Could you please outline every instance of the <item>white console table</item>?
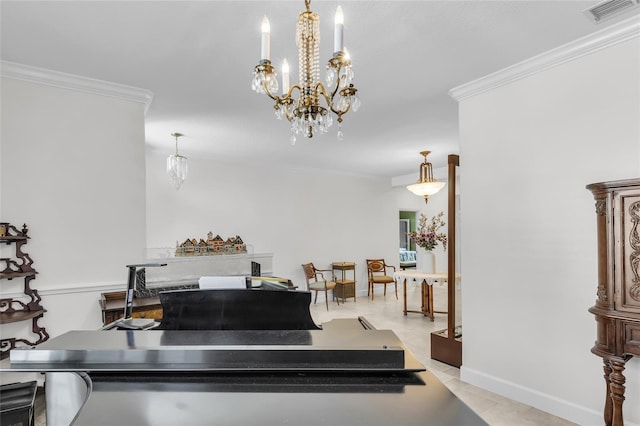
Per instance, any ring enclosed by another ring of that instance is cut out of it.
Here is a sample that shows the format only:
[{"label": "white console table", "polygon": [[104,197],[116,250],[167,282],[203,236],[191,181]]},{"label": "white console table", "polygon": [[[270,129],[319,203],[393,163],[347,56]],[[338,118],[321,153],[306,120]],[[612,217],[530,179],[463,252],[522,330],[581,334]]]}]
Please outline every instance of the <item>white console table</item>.
[{"label": "white console table", "polygon": [[[426,316],[429,316],[430,320],[434,322],[433,293],[433,284],[444,285],[448,282],[448,277],[446,273],[427,273],[416,270],[401,270],[393,274],[396,279],[401,279],[403,283],[403,311],[405,316],[409,312],[421,313]],[[407,279],[415,279],[421,283],[421,310],[407,310],[407,294],[406,285]],[[461,275],[456,273],[456,286],[461,282]]]}]

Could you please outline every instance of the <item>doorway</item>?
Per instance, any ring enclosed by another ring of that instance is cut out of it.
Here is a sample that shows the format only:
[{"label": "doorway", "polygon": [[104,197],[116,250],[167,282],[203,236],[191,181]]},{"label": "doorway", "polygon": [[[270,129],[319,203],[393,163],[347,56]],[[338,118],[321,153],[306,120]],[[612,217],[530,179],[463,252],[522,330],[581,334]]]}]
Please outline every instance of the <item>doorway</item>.
[{"label": "doorway", "polygon": [[409,251],[415,250],[415,245],[410,239],[407,232],[415,232],[416,228],[416,211],[404,211],[400,210],[399,213],[399,249],[403,249]]},{"label": "doorway", "polygon": [[410,250],[410,239],[408,235],[410,231],[410,219],[399,219],[399,248],[402,250]]}]

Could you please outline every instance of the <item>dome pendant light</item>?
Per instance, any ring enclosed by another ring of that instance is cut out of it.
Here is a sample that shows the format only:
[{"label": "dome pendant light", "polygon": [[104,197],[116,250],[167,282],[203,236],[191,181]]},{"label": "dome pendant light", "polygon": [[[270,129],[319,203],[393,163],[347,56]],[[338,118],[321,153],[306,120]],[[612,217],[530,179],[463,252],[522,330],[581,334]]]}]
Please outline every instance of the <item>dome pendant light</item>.
[{"label": "dome pendant light", "polygon": [[407,189],[416,195],[424,197],[425,203],[428,203],[428,197],[438,192],[445,186],[445,182],[438,182],[433,176],[432,167],[431,163],[427,162],[427,156],[431,151],[424,151],[420,153],[424,157],[424,161],[420,166],[420,176],[418,182],[415,184],[407,186]]}]

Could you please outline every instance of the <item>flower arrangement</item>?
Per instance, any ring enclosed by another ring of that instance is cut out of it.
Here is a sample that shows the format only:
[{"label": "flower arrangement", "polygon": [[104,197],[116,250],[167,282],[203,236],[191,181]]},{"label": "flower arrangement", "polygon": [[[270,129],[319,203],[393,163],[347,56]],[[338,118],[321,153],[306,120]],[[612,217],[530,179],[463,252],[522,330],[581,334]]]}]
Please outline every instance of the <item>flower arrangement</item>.
[{"label": "flower arrangement", "polygon": [[441,212],[430,219],[422,213],[419,220],[419,226],[417,232],[409,232],[408,235],[413,242],[418,246],[428,251],[432,250],[439,245],[437,244],[441,242],[445,251],[447,247],[447,234],[442,232],[438,233],[438,230],[446,225],[443,219],[444,212]]}]

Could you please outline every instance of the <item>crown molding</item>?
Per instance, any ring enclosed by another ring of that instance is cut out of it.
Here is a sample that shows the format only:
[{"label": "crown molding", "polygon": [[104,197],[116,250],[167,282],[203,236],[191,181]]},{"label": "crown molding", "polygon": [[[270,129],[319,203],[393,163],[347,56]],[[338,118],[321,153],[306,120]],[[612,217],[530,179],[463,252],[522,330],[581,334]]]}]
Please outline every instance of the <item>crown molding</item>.
[{"label": "crown molding", "polygon": [[145,105],[144,109],[146,113],[153,99],[153,92],[148,90],[90,78],[61,72],[7,61],[0,61],[0,75],[4,77],[47,85],[67,89],[100,95],[113,97],[130,101],[143,103]]},{"label": "crown molding", "polygon": [[640,32],[640,16],[634,16],[594,33],[498,71],[478,79],[451,89],[448,93],[455,101],[460,101],[513,82],[556,66],[576,59],[639,36]]}]

